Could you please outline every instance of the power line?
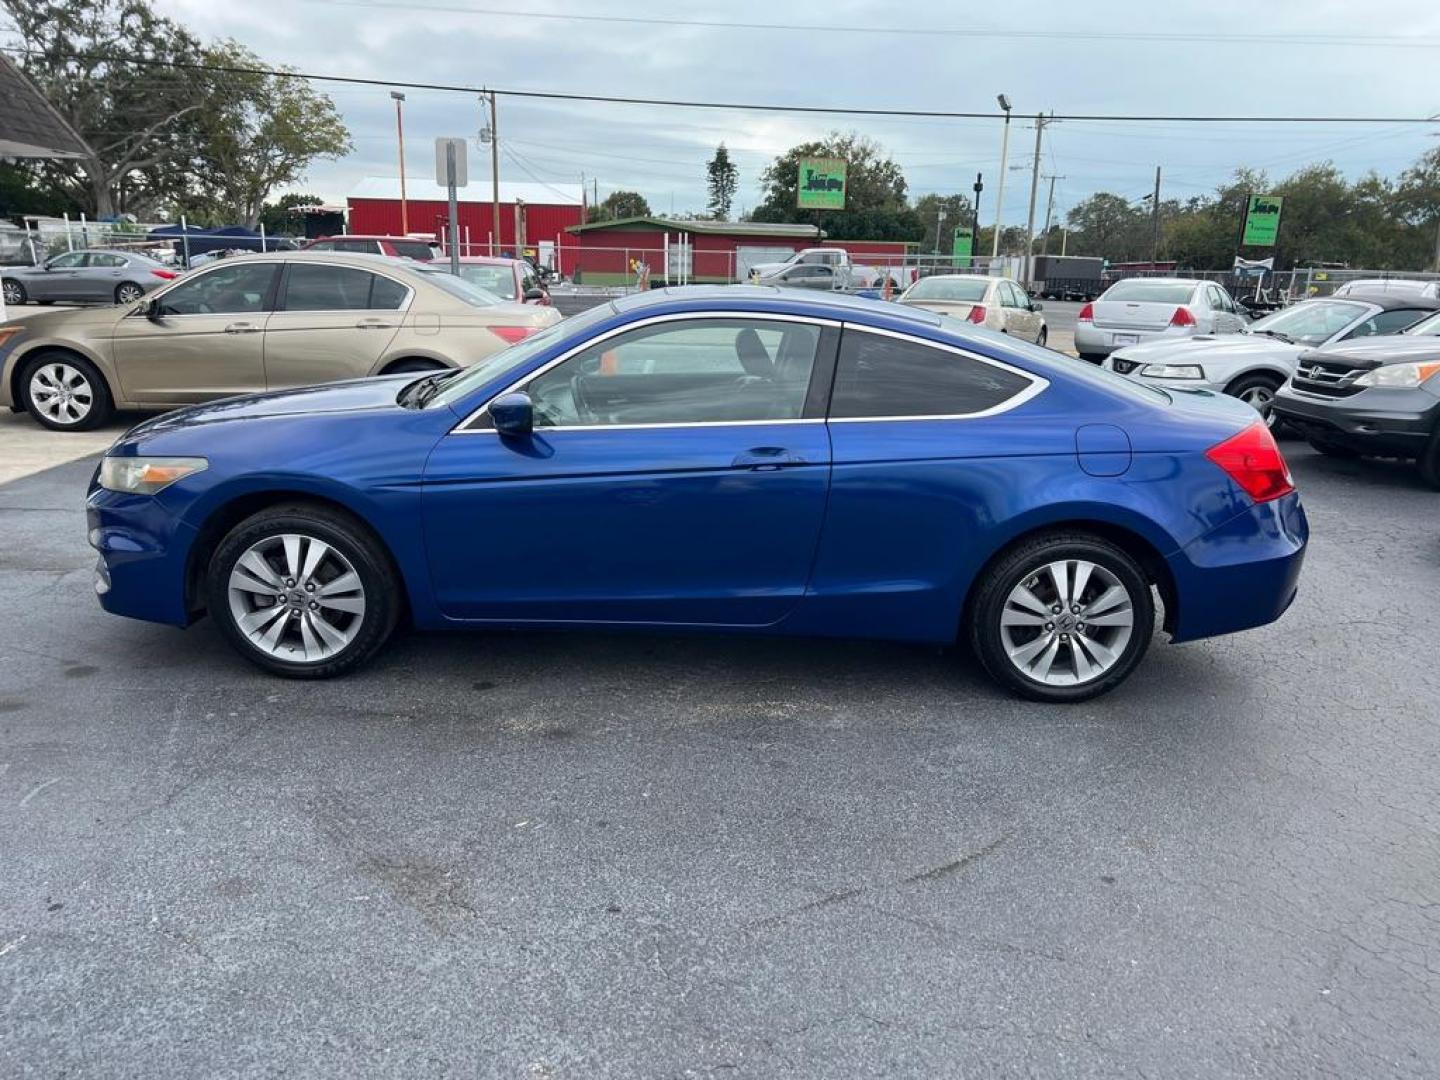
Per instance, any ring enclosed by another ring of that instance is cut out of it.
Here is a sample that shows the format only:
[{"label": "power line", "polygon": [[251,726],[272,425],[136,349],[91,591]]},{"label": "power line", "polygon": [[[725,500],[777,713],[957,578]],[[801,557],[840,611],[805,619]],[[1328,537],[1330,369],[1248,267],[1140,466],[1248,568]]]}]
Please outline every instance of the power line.
[{"label": "power line", "polygon": [[752,31],[879,35],[933,38],[937,36],[975,38],[1037,40],[1105,40],[1192,44],[1196,42],[1333,47],[1440,48],[1440,38],[1433,36],[1371,35],[1300,33],[1272,34],[1242,34],[1186,31],[1182,32],[1063,30],[1047,31],[976,27],[922,28],[893,25],[873,26],[740,22],[611,15],[598,15],[487,8],[456,4],[408,2],[404,0],[307,0],[312,3],[385,10],[422,11],[479,16],[601,24],[659,26],[689,29],[748,30]]},{"label": "power line", "polygon": [[[223,74],[256,75],[368,86],[456,92],[473,95],[484,91],[515,98],[738,111],[872,116],[1004,120],[1003,111],[961,111],[871,108],[685,100],[493,88],[311,73],[290,70],[224,65],[100,54],[70,53],[21,48],[12,51],[30,55],[45,55],[52,59],[88,62],[102,61]],[[1414,117],[1255,116],[1104,114],[1030,114],[1013,112],[1014,119],[1039,119],[1069,121],[1115,121],[1131,123],[1410,124],[1436,124],[1440,116]]]}]

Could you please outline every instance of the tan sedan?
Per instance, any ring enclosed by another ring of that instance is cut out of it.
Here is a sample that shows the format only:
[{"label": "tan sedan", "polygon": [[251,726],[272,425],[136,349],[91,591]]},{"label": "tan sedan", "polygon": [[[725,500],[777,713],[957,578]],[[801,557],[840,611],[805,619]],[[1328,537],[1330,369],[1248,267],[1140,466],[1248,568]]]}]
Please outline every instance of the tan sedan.
[{"label": "tan sedan", "polygon": [[1048,341],[1048,329],[1042,315],[1043,305],[1033,302],[1018,283],[1009,278],[972,275],[948,274],[924,277],[913,284],[898,298],[898,302],[962,320],[1042,345]]},{"label": "tan sedan", "polygon": [[157,290],[144,300],[115,307],[59,310],[0,326],[0,405],[29,412],[41,425],[57,430],[84,430],[102,424],[114,409],[164,409],[228,396],[372,375],[468,366],[561,319],[555,308],[505,302],[436,266],[357,254],[295,252],[228,258]]}]

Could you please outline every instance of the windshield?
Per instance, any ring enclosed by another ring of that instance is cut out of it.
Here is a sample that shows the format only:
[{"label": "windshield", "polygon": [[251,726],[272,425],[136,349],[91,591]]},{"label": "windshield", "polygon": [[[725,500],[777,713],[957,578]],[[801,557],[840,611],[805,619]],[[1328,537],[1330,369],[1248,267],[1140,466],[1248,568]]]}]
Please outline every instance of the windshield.
[{"label": "windshield", "polygon": [[510,266],[493,264],[462,264],[459,269],[460,277],[471,284],[508,300],[516,299],[515,276]]},{"label": "windshield", "polygon": [[398,256],[423,261],[429,261],[437,257],[439,251],[426,241],[412,241],[396,240],[390,242]]},{"label": "windshield", "polygon": [[1101,301],[1151,302],[1169,304],[1188,304],[1196,287],[1192,282],[1172,282],[1156,281],[1136,278],[1117,282],[1100,297]]},{"label": "windshield", "polygon": [[1406,334],[1414,336],[1435,336],[1440,337],[1440,312],[1426,318],[1403,332]]},{"label": "windshield", "polygon": [[446,384],[427,404],[427,408],[439,405],[448,405],[489,382],[517,370],[561,340],[569,337],[582,338],[591,327],[616,314],[613,305],[606,303],[566,319],[524,339],[519,343],[492,355],[466,369],[464,373]]},{"label": "windshield", "polygon": [[1256,321],[1250,325],[1249,331],[1258,334],[1277,334],[1291,339],[1297,343],[1309,345],[1321,344],[1348,326],[1368,310],[1364,305],[1348,301],[1319,300],[1304,302]]},{"label": "windshield", "polygon": [[457,278],[447,270],[415,265],[407,268],[420,275],[428,282],[471,305],[478,307],[487,307],[504,302],[503,298],[462,278]]},{"label": "windshield", "polygon": [[988,280],[983,278],[931,277],[920,280],[906,292],[904,299],[911,300],[917,299],[962,302],[977,302],[983,299],[989,284]]}]

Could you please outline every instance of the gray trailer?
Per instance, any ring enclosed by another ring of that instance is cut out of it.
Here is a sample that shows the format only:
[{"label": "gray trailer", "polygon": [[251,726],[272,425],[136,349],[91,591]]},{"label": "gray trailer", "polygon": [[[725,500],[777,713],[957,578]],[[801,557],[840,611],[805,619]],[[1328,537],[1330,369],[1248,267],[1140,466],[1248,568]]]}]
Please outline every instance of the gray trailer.
[{"label": "gray trailer", "polygon": [[1035,257],[1030,291],[1035,295],[1048,299],[1086,301],[1093,301],[1104,289],[1102,278],[1105,263],[1102,257],[1040,255]]}]

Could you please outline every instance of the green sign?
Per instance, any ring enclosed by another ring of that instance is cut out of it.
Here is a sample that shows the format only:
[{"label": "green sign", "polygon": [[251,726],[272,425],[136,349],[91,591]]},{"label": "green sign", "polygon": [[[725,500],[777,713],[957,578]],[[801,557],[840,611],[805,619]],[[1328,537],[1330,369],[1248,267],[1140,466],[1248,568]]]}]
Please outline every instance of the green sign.
[{"label": "green sign", "polygon": [[1249,195],[1247,202],[1247,207],[1241,243],[1245,246],[1255,246],[1270,247],[1276,245],[1283,201],[1283,197],[1274,195]]},{"label": "green sign", "polygon": [[953,237],[952,255],[957,266],[964,267],[969,267],[973,248],[973,231],[968,225],[954,228]]},{"label": "green sign", "polygon": [[799,163],[797,194],[797,205],[799,209],[844,210],[847,162],[832,158],[800,158]]}]

